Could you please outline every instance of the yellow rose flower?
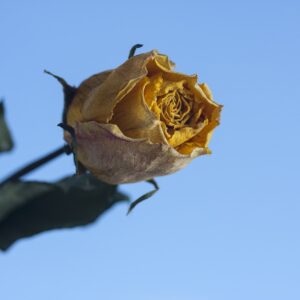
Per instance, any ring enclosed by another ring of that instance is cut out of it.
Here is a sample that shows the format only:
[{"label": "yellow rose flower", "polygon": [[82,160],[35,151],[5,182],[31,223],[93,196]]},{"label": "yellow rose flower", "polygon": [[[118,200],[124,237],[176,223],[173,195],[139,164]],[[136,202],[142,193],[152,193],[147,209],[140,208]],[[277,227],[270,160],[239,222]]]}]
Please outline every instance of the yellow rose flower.
[{"label": "yellow rose flower", "polygon": [[81,84],[68,110],[67,117],[67,124],[75,129],[77,158],[86,168],[103,181],[114,184],[140,181],[172,173],[182,168],[193,159],[198,156],[209,153],[208,144],[214,129],[219,123],[221,106],[214,102],[211,92],[206,84],[198,84],[196,75],[191,76],[178,73],[173,71],[174,65],[165,55],[159,54],[156,50],[129,58],[125,63],[113,70],[103,72],[90,77]]}]

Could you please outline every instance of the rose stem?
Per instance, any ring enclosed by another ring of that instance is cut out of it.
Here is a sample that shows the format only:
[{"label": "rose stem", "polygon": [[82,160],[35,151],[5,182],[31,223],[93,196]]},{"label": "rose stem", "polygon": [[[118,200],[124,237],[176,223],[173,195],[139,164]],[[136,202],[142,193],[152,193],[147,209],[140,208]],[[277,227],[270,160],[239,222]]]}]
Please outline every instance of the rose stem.
[{"label": "rose stem", "polygon": [[61,147],[32,162],[22,168],[11,175],[4,179],[0,185],[0,186],[5,184],[9,182],[17,181],[18,179],[34,170],[47,163],[64,153],[68,155],[68,154],[72,153],[72,152],[71,148],[67,145],[65,145]]}]

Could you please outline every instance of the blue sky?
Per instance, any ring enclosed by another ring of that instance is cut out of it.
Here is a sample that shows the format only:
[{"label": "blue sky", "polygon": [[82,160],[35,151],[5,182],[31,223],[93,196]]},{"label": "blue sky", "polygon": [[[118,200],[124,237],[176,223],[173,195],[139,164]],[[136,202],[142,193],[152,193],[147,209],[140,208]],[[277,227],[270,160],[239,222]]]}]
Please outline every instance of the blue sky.
[{"label": "blue sky", "polygon": [[[13,153],[0,156],[0,176],[3,177],[13,169],[60,145],[62,141],[62,132],[56,125],[60,120],[62,105],[62,92],[57,82],[42,72],[44,68],[62,76],[75,85],[94,73],[117,66],[125,60],[132,44],[144,43],[143,52],[156,48],[176,62],[178,71],[191,74],[198,73],[200,81],[208,83],[216,100],[224,105],[221,126],[216,130],[211,143],[212,155],[199,158],[179,173],[158,179],[161,189],[157,195],[141,205],[127,218],[125,204],[117,205],[95,224],[84,228],[49,232],[16,243],[10,251],[0,255],[0,281],[1,297],[6,300],[65,299],[180,300],[231,300],[300,299],[299,181],[300,151],[299,130],[300,92],[299,77],[300,29],[298,1],[175,1],[27,1],[3,0],[0,4],[0,94],[6,98],[7,118],[17,144]],[[72,158],[63,157],[32,174],[27,178],[53,180],[73,172]],[[122,185],[122,190],[130,194],[133,199],[150,189],[146,183]]]}]

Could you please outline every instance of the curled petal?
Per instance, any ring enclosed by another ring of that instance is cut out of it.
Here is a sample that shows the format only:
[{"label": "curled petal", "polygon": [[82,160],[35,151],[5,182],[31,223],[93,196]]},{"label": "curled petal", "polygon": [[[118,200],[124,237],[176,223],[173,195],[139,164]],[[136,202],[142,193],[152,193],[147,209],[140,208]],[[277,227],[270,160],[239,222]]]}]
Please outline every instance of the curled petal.
[{"label": "curled petal", "polygon": [[135,86],[133,90],[120,101],[116,106],[113,112],[113,116],[111,120],[111,124],[116,124],[125,136],[132,138],[145,138],[149,140],[154,143],[163,143],[167,144],[167,142],[163,132],[161,128],[160,122],[150,110],[148,106],[145,101],[144,94],[145,87],[150,81],[145,78]]},{"label": "curled petal", "polygon": [[200,155],[208,153],[206,148],[197,148],[188,155],[184,155],[179,153],[169,145],[156,143],[152,143],[147,139],[133,139],[125,136],[115,124],[102,124],[91,120],[90,122],[76,123],[75,129],[77,146],[77,156],[80,162],[96,176],[103,181],[112,184],[116,184],[134,182],[145,180],[158,176],[166,175],[180,170],[194,158]]},{"label": "curled petal", "polygon": [[91,92],[86,99],[82,108],[82,113],[85,121],[95,120],[101,123],[108,123],[112,117],[114,108],[136,85],[138,83],[151,72],[156,72],[161,71],[170,72],[175,65],[169,60],[167,56],[160,54],[154,50],[149,52],[132,57],[120,66],[112,71],[107,77],[105,81]]},{"label": "curled petal", "polygon": [[207,122],[202,122],[199,127],[195,128],[187,127],[182,128],[174,132],[173,136],[169,139],[169,142],[171,146],[175,148],[183,144],[198,134],[205,126]]},{"label": "curled petal", "polygon": [[75,122],[77,121],[81,121],[83,120],[82,111],[82,107],[87,98],[92,91],[103,83],[112,71],[108,70],[94,75],[83,81],[78,88],[76,92],[75,96],[72,101],[72,103],[69,109],[68,110],[67,117],[67,121],[70,126],[74,126]]},{"label": "curled petal", "polygon": [[133,57],[117,68],[113,70],[102,84],[90,93],[84,104],[82,109],[85,122],[86,121],[94,120],[102,123],[108,123],[112,117],[114,108],[118,102],[130,92],[140,80],[144,78],[147,74],[146,66],[150,61],[154,60],[157,55],[156,51],[152,51],[147,53],[141,54]]}]

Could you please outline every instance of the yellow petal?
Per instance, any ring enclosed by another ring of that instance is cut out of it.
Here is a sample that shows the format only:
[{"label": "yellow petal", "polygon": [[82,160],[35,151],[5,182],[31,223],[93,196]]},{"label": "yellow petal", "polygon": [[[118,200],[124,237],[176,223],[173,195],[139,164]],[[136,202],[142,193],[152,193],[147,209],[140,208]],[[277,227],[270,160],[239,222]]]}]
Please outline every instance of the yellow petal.
[{"label": "yellow petal", "polygon": [[110,70],[97,74],[96,74],[90,77],[81,83],[77,90],[75,95],[69,108],[67,114],[67,121],[70,126],[74,125],[75,121],[79,121],[83,120],[82,112],[82,108],[83,104],[91,92],[92,91],[103,83],[111,72],[111,70]]},{"label": "yellow petal", "polygon": [[184,84],[186,83],[186,79],[182,80],[174,81],[164,80],[160,87],[160,89],[157,93],[157,96],[160,96],[168,93],[175,90],[179,89],[183,90],[184,88]]},{"label": "yellow petal", "polygon": [[206,124],[204,123],[203,123],[197,128],[186,127],[176,130],[170,139],[168,140],[171,146],[172,146],[175,148],[179,146],[188,141],[198,134]]},{"label": "yellow petal", "polygon": [[214,115],[214,114],[222,108],[222,105],[220,105],[213,101],[212,92],[211,94],[210,90],[206,84],[197,84],[193,86],[190,86],[190,88],[196,96],[196,100],[202,105],[203,109],[204,115],[208,117],[209,120],[213,120],[218,116]]},{"label": "yellow petal", "polygon": [[152,51],[147,53],[141,54],[133,57],[117,68],[112,71],[103,83],[91,92],[84,103],[82,113],[85,121],[93,120],[105,123],[109,122],[113,114],[113,110],[117,103],[131,91],[140,80],[144,78],[147,74],[146,66],[148,62],[153,60],[156,54]]},{"label": "yellow petal", "polygon": [[198,147],[206,149],[207,153],[210,153],[210,150],[208,149],[208,145],[212,136],[214,129],[219,125],[220,115],[222,107],[221,104],[214,109],[210,116],[210,121],[209,119],[207,123],[199,133],[189,140],[188,140],[186,144],[183,144],[179,147],[177,149],[180,153],[184,154],[188,154]]},{"label": "yellow petal", "polygon": [[201,83],[203,84],[199,84],[200,87],[207,97],[208,99],[213,100],[213,96],[211,91],[209,87],[206,83]]},{"label": "yellow petal", "polygon": [[169,60],[168,56],[159,53],[155,50],[152,51],[153,57],[155,59],[149,61],[147,65],[147,68],[149,76],[151,76],[156,73],[160,71],[170,72],[175,66],[175,64]]},{"label": "yellow petal", "polygon": [[148,106],[145,101],[144,96],[145,87],[149,84],[149,79],[144,78],[133,88],[131,92],[126,95],[116,106],[113,112],[113,116],[110,123],[117,125],[125,136],[133,138],[145,138],[149,139],[152,143],[163,143],[167,144],[167,141],[164,135],[160,125],[160,121],[158,120],[153,112],[151,112]]},{"label": "yellow petal", "polygon": [[192,142],[187,142],[183,144],[176,148],[176,150],[180,153],[185,155],[189,155],[198,149],[202,149],[202,155],[207,154],[211,154],[211,151],[207,148],[203,148],[198,146],[196,143]]},{"label": "yellow petal", "polygon": [[213,121],[212,121],[204,127],[202,131],[190,140],[190,142],[194,142],[196,143],[198,147],[204,147],[204,148],[208,147],[208,145],[212,136],[213,131],[219,124],[219,120],[215,120]]},{"label": "yellow petal", "polygon": [[210,153],[208,146],[214,130],[219,124],[220,120],[220,114],[222,109],[222,105],[220,105],[214,102],[212,94],[209,88],[206,84],[202,84],[191,87],[191,88],[195,94],[201,106],[202,112],[207,119],[205,126],[193,137],[184,143],[177,147],[177,151],[183,154],[188,154],[190,153],[199,147],[206,149],[206,153]]}]

